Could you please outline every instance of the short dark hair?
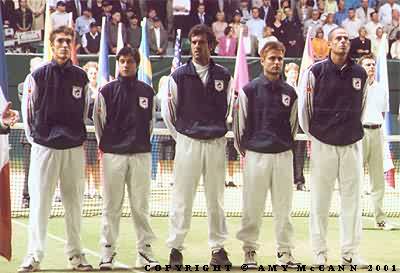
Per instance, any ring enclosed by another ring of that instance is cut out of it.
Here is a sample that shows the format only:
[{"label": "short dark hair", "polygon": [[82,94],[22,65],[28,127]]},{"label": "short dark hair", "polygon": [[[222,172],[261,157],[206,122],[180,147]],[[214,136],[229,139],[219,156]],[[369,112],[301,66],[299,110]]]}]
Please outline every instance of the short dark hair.
[{"label": "short dark hair", "polygon": [[364,60],[371,59],[375,61],[376,63],[375,56],[372,53],[364,55],[358,59],[357,63],[360,65],[362,65],[362,63]]},{"label": "short dark hair", "polygon": [[281,51],[284,55],[286,50],[286,49],[284,45],[281,42],[277,41],[269,41],[271,42],[267,42],[263,47],[261,51],[260,57],[263,59],[264,59],[268,51],[272,50],[276,50]]},{"label": "short dark hair", "polygon": [[341,27],[336,27],[332,29],[328,34],[328,41],[332,41],[333,37],[333,35],[337,30],[341,29],[346,31],[347,34],[347,30],[345,28]]},{"label": "short dark hair", "polygon": [[119,50],[119,51],[116,56],[117,61],[119,60],[121,56],[132,56],[137,66],[140,64],[140,54],[137,48],[126,47],[126,46]]},{"label": "short dark hair", "polygon": [[229,34],[232,29],[232,27],[231,26],[227,26],[224,30],[224,34],[227,35]]},{"label": "short dark hair", "polygon": [[64,33],[65,35],[69,35],[73,38],[75,33],[73,29],[67,26],[61,26],[51,31],[49,39],[50,39],[50,43],[53,44],[56,36],[57,34]]},{"label": "short dark hair", "polygon": [[188,36],[190,43],[193,36],[202,35],[206,35],[207,37],[208,44],[210,48],[214,49],[216,45],[216,37],[214,33],[210,27],[204,24],[197,24],[191,28],[189,33]]},{"label": "short dark hair", "polygon": [[66,3],[63,1],[59,1],[56,3],[56,7],[61,6],[66,6]]}]

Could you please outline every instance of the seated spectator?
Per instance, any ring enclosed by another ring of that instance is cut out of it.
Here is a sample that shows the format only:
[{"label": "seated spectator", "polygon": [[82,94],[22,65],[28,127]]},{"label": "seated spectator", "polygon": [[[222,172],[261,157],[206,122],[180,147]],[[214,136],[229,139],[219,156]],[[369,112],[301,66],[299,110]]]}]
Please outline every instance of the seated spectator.
[{"label": "seated spectator", "polygon": [[32,12],[29,8],[27,4],[27,0],[19,0],[19,8],[16,10],[14,14],[15,18],[15,31],[22,32],[28,31],[31,30],[33,18]]},{"label": "seated spectator", "polygon": [[252,16],[251,15],[249,6],[249,2],[246,0],[241,0],[240,2],[239,11],[241,15],[241,21],[242,23],[246,23],[247,21],[251,19]]},{"label": "seated spectator", "polygon": [[134,48],[138,48],[140,47],[142,31],[141,28],[139,18],[137,15],[133,15],[129,20],[129,27],[127,28],[128,44],[130,47]]},{"label": "seated spectator", "polygon": [[65,0],[47,0],[47,4],[49,5],[50,11],[52,13],[56,11],[56,7],[58,2],[61,1],[65,3],[67,1]]},{"label": "seated spectator", "polygon": [[197,8],[197,12],[192,14],[192,24],[193,26],[199,24],[205,24],[211,27],[212,21],[212,17],[208,14],[205,13],[205,5],[201,3],[200,3]]},{"label": "seated spectator", "polygon": [[371,20],[365,25],[365,26],[367,33],[367,38],[371,39],[375,35],[377,27],[383,27],[383,26],[379,21],[378,13],[375,11],[373,11],[370,15]]},{"label": "seated spectator", "polygon": [[396,3],[393,3],[396,1],[392,0],[387,0],[387,3],[386,3],[379,8],[379,21],[384,25],[390,24],[392,20],[392,10],[394,9],[400,12],[400,5]]},{"label": "seated spectator", "polygon": [[150,51],[150,54],[155,55],[165,55],[166,53],[167,48],[168,44],[168,34],[166,30],[162,27],[162,25],[161,21],[159,17],[154,17],[153,20],[153,26],[149,31],[149,35],[148,39]]},{"label": "seated spectator", "polygon": [[278,40],[279,41],[283,42],[285,38],[285,34],[286,35],[284,26],[282,22],[283,13],[281,11],[277,11],[275,15],[275,21],[272,23],[271,27],[273,31],[273,34]]},{"label": "seated spectator", "polygon": [[92,15],[95,20],[98,26],[99,25],[100,25],[102,21],[103,7],[103,0],[95,0],[97,1],[92,0],[92,8],[91,6]]},{"label": "seated spectator", "polygon": [[324,0],[318,0],[317,3],[317,8],[319,12],[321,15],[324,14],[325,10],[325,4]]},{"label": "seated spectator", "polygon": [[96,22],[94,18],[92,16],[92,12],[88,9],[84,9],[82,12],[82,16],[81,16],[76,19],[75,26],[75,30],[80,34],[78,35],[82,36],[88,32],[90,31],[90,24]]},{"label": "seated spectator", "polygon": [[396,39],[396,35],[399,30],[400,32],[400,22],[399,18],[400,12],[395,9],[393,9],[392,14],[392,20],[391,24],[388,24],[384,26],[384,32],[388,34],[389,44],[393,43]]},{"label": "seated spectator", "polygon": [[[119,23],[121,23],[121,16],[120,12],[117,11],[112,14],[111,21],[107,23],[107,28],[108,42],[109,52],[113,54],[116,54],[117,49],[118,29]],[[126,29],[124,25],[122,23],[122,36],[124,44],[126,44],[127,39],[126,34]]]},{"label": "seated spectator", "polygon": [[259,7],[260,15],[259,17],[264,21],[267,26],[271,26],[275,19],[275,15],[278,8],[278,4],[274,1],[273,5],[271,2],[271,0],[263,0],[262,3],[261,7]]},{"label": "seated spectator", "polygon": [[257,38],[253,35],[252,36],[249,32],[248,26],[244,24],[242,27],[243,42],[245,50],[246,55],[249,56],[255,57],[257,52],[258,42]]},{"label": "seated spectator", "polygon": [[371,40],[365,37],[367,33],[365,27],[361,27],[359,30],[359,37],[356,38],[352,40],[351,39],[350,56],[353,58],[359,58],[363,56],[364,55],[369,55],[371,52]]},{"label": "seated spectator", "polygon": [[44,30],[44,17],[46,0],[28,0],[27,2],[28,6],[32,12],[33,16],[32,26],[31,30]]},{"label": "seated spectator", "polygon": [[281,12],[282,16],[282,20],[283,22],[286,18],[285,8],[286,10],[286,8],[290,8],[290,1],[288,0],[282,0],[280,6],[280,7],[277,11],[277,12]]},{"label": "seated spectator", "polygon": [[100,34],[98,30],[98,25],[97,27],[96,23],[92,22],[90,25],[90,31],[82,36],[81,42],[83,50],[86,54],[98,54],[100,47]]},{"label": "seated spectator", "polygon": [[98,26],[101,26],[102,22],[102,17],[106,17],[106,21],[107,23],[111,21],[112,19],[112,5],[111,1],[107,0],[103,0],[102,3],[102,11],[100,15],[99,21],[98,18],[95,18],[96,22]]},{"label": "seated spectator", "polygon": [[322,29],[324,33],[324,39],[327,40],[328,40],[328,36],[331,30],[332,30],[337,27],[338,27],[334,22],[334,14],[332,13],[328,13],[326,17],[326,19],[325,23],[322,28]]},{"label": "seated spectator", "polygon": [[253,7],[252,10],[252,18],[248,20],[246,24],[248,27],[248,28],[250,35],[254,35],[257,39],[261,39],[263,36],[263,30],[266,24],[265,24],[264,20],[263,20],[259,17],[260,13],[258,8],[257,7]]},{"label": "seated spectator", "polygon": [[312,10],[312,14],[311,18],[307,20],[304,24],[304,28],[303,35],[305,39],[307,36],[308,29],[311,28],[311,33],[310,31],[311,38],[314,38],[316,34],[316,30],[321,27],[322,27],[322,23],[320,19],[319,21],[320,14],[318,10],[317,9],[313,9],[315,10]]},{"label": "seated spectator", "polygon": [[355,38],[358,37],[358,31],[361,26],[362,26],[362,22],[355,16],[355,10],[352,8],[351,7],[348,11],[348,17],[343,21],[342,26],[348,33],[349,34],[349,38],[350,40]]},{"label": "seated spectator", "polygon": [[324,59],[328,56],[329,52],[328,41],[324,39],[324,33],[321,27],[316,30],[316,35],[312,40],[312,46],[314,55],[314,59],[315,61],[319,61]]},{"label": "seated spectator", "polygon": [[225,16],[224,12],[220,11],[216,13],[216,21],[212,23],[212,29],[215,35],[217,40],[223,36],[225,28],[229,25],[227,23],[225,20]]},{"label": "seated spectator", "polygon": [[65,2],[61,1],[58,1],[56,5],[56,11],[50,15],[52,24],[52,28],[55,29],[61,26],[66,26],[70,25],[70,18],[71,20],[70,14],[66,13],[66,6]]},{"label": "seated spectator", "polygon": [[67,0],[66,3],[66,9],[67,13],[73,12],[72,13],[73,19],[75,22],[77,18],[83,15],[83,11],[88,9],[87,2],[89,1],[85,0]]},{"label": "seated spectator", "polygon": [[283,22],[285,33],[285,37],[282,42],[284,43],[286,50],[285,56],[289,57],[300,57],[303,50],[304,41],[303,37],[300,23],[295,17],[291,8],[285,8],[286,19]]},{"label": "seated spectator", "polygon": [[233,29],[234,33],[234,37],[237,38],[239,37],[241,28],[242,26],[241,20],[242,20],[240,12],[237,9],[233,15],[232,22],[228,25],[231,26]]},{"label": "seated spectator", "polygon": [[390,51],[391,57],[391,58],[396,59],[400,59],[400,32],[399,30],[396,34],[396,38],[395,42],[392,43]]},{"label": "seated spectator", "polygon": [[364,24],[368,23],[371,19],[370,14],[375,11],[374,9],[369,7],[369,1],[367,0],[361,0],[361,5],[360,7],[356,9],[356,17]]},{"label": "seated spectator", "polygon": [[301,24],[302,25],[309,19],[311,18],[312,11],[312,7],[308,5],[307,0],[299,0],[296,5],[296,13]]},{"label": "seated spectator", "polygon": [[224,36],[221,37],[218,41],[218,49],[219,47],[218,55],[221,56],[235,56],[236,54],[237,42],[237,38],[234,37],[234,31],[232,27],[228,26],[224,31]]},{"label": "seated spectator", "polygon": [[147,15],[146,26],[147,31],[148,31],[153,27],[154,23],[154,18],[157,17],[157,13],[156,9],[152,8],[149,8]]},{"label": "seated spectator", "polygon": [[376,30],[376,35],[375,37],[371,39],[371,51],[373,55],[378,56],[379,56],[379,51],[382,43],[384,47],[386,54],[387,54],[389,50],[388,43],[387,38],[386,40],[386,35],[382,35],[384,34],[383,28],[382,27],[378,27]]},{"label": "seated spectator", "polygon": [[325,0],[324,14],[325,13],[330,13],[335,14],[338,10],[338,8],[336,0]]},{"label": "seated spectator", "polygon": [[276,38],[273,34],[273,29],[270,27],[266,26],[265,28],[264,26],[263,37],[264,38],[259,39],[258,42],[258,53],[261,57],[261,51],[266,43],[269,42],[274,41],[278,41],[277,36]]},{"label": "seated spectator", "polygon": [[347,12],[345,8],[345,1],[343,0],[339,0],[338,5],[338,10],[335,14],[335,22],[338,26],[342,26],[343,21],[347,18]]}]

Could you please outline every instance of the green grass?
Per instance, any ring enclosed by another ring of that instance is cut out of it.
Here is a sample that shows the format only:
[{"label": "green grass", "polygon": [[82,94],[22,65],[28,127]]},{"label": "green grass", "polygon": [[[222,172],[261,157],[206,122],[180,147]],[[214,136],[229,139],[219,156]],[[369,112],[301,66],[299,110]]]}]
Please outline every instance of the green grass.
[{"label": "green grass", "polygon": [[[362,256],[372,265],[390,265],[396,265],[400,273],[400,231],[381,231],[366,228],[363,232],[361,251]],[[185,264],[209,264],[210,254],[207,243],[207,219],[202,217],[194,217],[191,229],[186,241],[186,248],[183,253]],[[10,263],[0,258],[0,273],[8,273],[15,272],[26,252],[27,242],[26,218],[16,218],[13,225],[13,258]],[[116,260],[133,267],[136,258],[135,245],[135,233],[131,218],[121,218],[121,227]],[[68,272],[63,243],[48,237],[46,255],[40,267],[46,272]],[[308,218],[293,218],[295,230],[296,257],[305,264],[310,264],[312,260],[308,232]],[[275,260],[275,243],[273,234],[272,217],[264,218],[260,242],[262,246],[258,252],[260,264],[267,265],[273,264]],[[154,251],[161,264],[167,264],[169,252],[164,243],[168,233],[168,217],[152,217],[152,225],[158,239],[153,245]],[[99,253],[99,237],[101,217],[83,218],[82,238],[83,247]],[[240,218],[229,217],[228,222],[230,236],[226,243],[226,248],[234,265],[241,265],[243,255],[240,242],[234,237],[240,226]],[[329,262],[333,264],[339,264],[339,241],[338,218],[330,218],[329,233],[329,241],[330,251]],[[49,224],[49,233],[61,238],[65,239],[63,218],[51,218]],[[87,255],[89,261],[97,267],[100,258],[91,255]],[[373,220],[364,217],[364,227],[369,228],[373,227]],[[390,219],[395,222],[400,219]],[[127,272],[125,271],[112,271],[116,272]]]}]

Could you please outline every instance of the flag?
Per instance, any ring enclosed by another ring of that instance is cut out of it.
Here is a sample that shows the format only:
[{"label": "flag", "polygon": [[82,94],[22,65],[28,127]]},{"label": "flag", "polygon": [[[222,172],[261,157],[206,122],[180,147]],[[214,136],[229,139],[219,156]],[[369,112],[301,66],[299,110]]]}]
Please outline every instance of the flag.
[{"label": "flag", "polygon": [[309,27],[306,38],[305,45],[304,49],[301,63],[300,68],[300,74],[299,72],[300,78],[301,78],[304,71],[308,69],[314,62],[314,54],[311,41],[311,27]]},{"label": "flag", "polygon": [[[11,211],[10,188],[9,158],[9,152],[8,135],[0,135],[0,255],[10,261],[12,252],[11,247]],[[8,88],[7,69],[4,42],[4,30],[2,18],[2,12],[0,7],[0,116],[6,105],[8,94]]]},{"label": "flag", "polygon": [[[378,55],[376,58],[376,79],[382,86],[384,92],[389,92],[389,86],[387,66],[386,47],[385,43],[382,41],[378,50]],[[384,163],[383,161],[384,166],[385,178],[387,183],[390,187],[395,188],[395,170],[389,145],[389,144],[386,140],[384,143]],[[389,112],[385,114],[385,120],[383,126],[384,136],[388,136],[391,132],[390,114]],[[381,38],[384,42],[386,39],[386,34]]]},{"label": "flag", "polygon": [[146,22],[146,18],[143,18],[143,20],[141,24],[142,28],[142,32],[141,41],[139,49],[140,57],[140,62],[138,70],[138,80],[140,80],[152,86],[152,69],[150,60],[149,55],[149,47],[147,39]]},{"label": "flag", "polygon": [[235,64],[235,66],[233,84],[233,91],[234,89],[236,95],[238,94],[239,90],[245,86],[249,81],[248,65],[247,63],[246,56],[243,39],[242,31],[241,29],[239,37],[237,54]]},{"label": "flag", "polygon": [[177,68],[182,65],[181,58],[181,29],[177,29],[176,32],[176,39],[174,49],[174,57],[172,61],[172,69],[170,70],[174,70]]},{"label": "flag", "polygon": [[71,44],[71,60],[74,65],[79,65],[77,54],[76,45],[76,37],[77,33],[75,31],[74,21],[73,19],[73,15],[71,11],[69,14],[69,22],[68,26],[72,29],[74,30],[74,33],[73,38]]},{"label": "flag", "polygon": [[51,20],[50,9],[49,5],[46,5],[45,18],[44,40],[43,59],[44,62],[51,61],[52,57],[51,47],[50,42],[50,34],[52,30],[52,24]]},{"label": "flag", "polygon": [[[122,34],[122,24],[121,21],[118,25],[118,29],[117,44],[117,49],[116,51],[118,55],[118,53],[124,46],[124,44]],[[118,66],[118,62],[116,59],[115,70],[115,78],[119,77],[118,76],[119,70]]]},{"label": "flag", "polygon": [[109,82],[109,65],[108,54],[109,52],[107,40],[106,18],[105,15],[102,19],[101,37],[100,44],[99,57],[98,64],[99,68],[98,73],[97,83],[100,88],[104,86],[105,84]]}]

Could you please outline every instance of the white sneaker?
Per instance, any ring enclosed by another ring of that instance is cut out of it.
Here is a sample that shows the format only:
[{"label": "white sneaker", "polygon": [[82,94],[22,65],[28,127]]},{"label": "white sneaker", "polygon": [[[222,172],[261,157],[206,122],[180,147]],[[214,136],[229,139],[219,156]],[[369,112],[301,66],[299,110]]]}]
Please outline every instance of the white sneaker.
[{"label": "white sneaker", "polygon": [[257,267],[257,254],[255,250],[249,250],[244,253],[244,261],[243,265],[246,265],[248,269],[256,269]]},{"label": "white sneaker", "polygon": [[104,256],[102,257],[100,262],[99,265],[100,270],[113,270],[114,264],[114,258],[116,255],[115,251],[111,256]]},{"label": "white sneaker", "polygon": [[395,228],[395,226],[385,221],[383,221],[376,223],[375,226],[378,230],[379,229],[388,231],[396,229]]},{"label": "white sneaker", "polygon": [[136,262],[136,267],[143,267],[148,266],[148,269],[151,269],[160,264],[154,257],[151,246],[150,245],[146,245],[146,248],[142,250],[138,251]]},{"label": "white sneaker", "polygon": [[358,255],[345,255],[341,257],[341,264],[345,266],[355,265],[356,266],[360,269],[364,269],[368,268],[369,264],[365,261]]},{"label": "white sneaker", "polygon": [[327,254],[324,252],[319,252],[318,254],[314,255],[313,264],[313,266],[326,266],[327,264]]},{"label": "white sneaker", "polygon": [[35,259],[34,256],[30,255],[28,255],[24,260],[23,262],[17,270],[17,272],[35,272],[40,270],[40,262]]},{"label": "white sneaker", "polygon": [[292,255],[290,252],[277,252],[277,257],[276,264],[280,266],[287,266],[290,268],[297,268],[297,267],[302,264],[296,260]]},{"label": "white sneaker", "polygon": [[75,255],[69,258],[69,266],[72,270],[79,271],[89,271],[93,270],[93,267],[88,263],[86,259],[85,254],[82,253],[82,254]]}]

